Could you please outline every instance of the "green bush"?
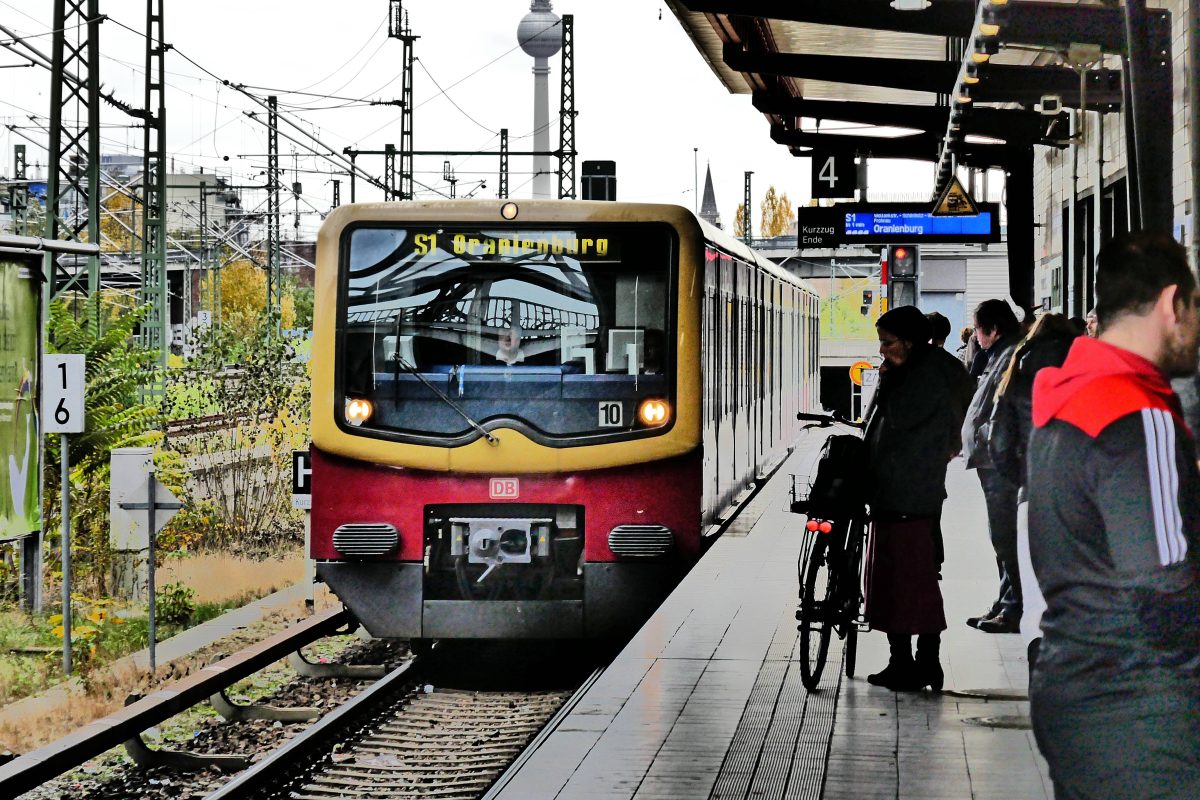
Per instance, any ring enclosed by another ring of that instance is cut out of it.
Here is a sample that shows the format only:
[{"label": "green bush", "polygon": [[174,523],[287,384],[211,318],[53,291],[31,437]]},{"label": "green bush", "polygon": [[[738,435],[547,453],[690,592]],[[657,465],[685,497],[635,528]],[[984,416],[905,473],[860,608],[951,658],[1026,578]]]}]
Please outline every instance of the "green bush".
[{"label": "green bush", "polygon": [[183,627],[190,621],[196,609],[194,601],[195,591],[179,582],[164,585],[157,593],[156,604],[156,611],[157,621],[169,626]]}]

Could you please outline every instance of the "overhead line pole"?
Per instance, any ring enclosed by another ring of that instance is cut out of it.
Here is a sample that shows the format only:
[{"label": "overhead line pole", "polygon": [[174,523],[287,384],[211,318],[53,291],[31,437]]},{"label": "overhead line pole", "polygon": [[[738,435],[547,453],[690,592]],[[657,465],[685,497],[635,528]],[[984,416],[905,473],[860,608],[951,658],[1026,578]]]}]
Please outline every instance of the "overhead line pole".
[{"label": "overhead line pole", "polygon": [[507,128],[502,128],[500,133],[501,137],[500,146],[499,186],[497,197],[501,199],[506,199],[509,195],[509,137]]},{"label": "overhead line pole", "polygon": [[[412,200],[414,196],[413,186],[414,182],[413,96],[415,49],[415,42],[418,37],[413,35],[401,0],[389,0],[389,37],[400,39],[403,45],[402,66],[402,95],[399,200]],[[387,180],[389,191],[393,185],[392,180]]]},{"label": "overhead line pole", "polygon": [[559,198],[576,198],[575,139],[575,118],[577,113],[575,107],[573,40],[573,14],[564,14],[561,18],[562,31],[561,62],[560,135],[559,164]]},{"label": "overhead line pole", "polygon": [[278,310],[281,304],[280,267],[280,180],[278,114],[278,103],[277,96],[271,94],[268,98],[268,172],[267,245],[267,287],[266,310],[269,317]]},{"label": "overhead line pole", "polygon": [[[100,151],[99,128],[99,23],[98,0],[55,0],[51,65],[50,138],[46,209],[45,237],[52,240],[63,239],[96,243],[99,239],[99,169]],[[45,264],[44,319],[51,301],[74,286],[80,276],[65,276],[60,289],[54,255],[47,254]],[[88,291],[95,293],[99,272],[99,257],[88,255]],[[69,30],[86,31],[86,40],[73,45],[66,41]],[[72,105],[80,116],[71,124],[63,114]],[[78,79],[79,74],[88,76],[87,80]],[[68,210],[71,223],[65,222]]]},{"label": "overhead line pole", "polygon": [[165,42],[163,31],[163,0],[147,0],[144,149],[142,178],[143,214],[143,236],[142,301],[152,308],[142,326],[142,340],[146,348],[157,351],[159,366],[165,369],[170,345],[170,330],[166,252],[166,188],[165,53],[169,46]]}]

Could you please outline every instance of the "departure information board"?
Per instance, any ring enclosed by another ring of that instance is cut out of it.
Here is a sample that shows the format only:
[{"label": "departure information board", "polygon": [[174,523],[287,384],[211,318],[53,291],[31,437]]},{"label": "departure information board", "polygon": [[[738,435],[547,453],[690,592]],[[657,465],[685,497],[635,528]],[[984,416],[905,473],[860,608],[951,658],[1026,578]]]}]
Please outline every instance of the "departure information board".
[{"label": "departure information board", "polygon": [[807,207],[798,209],[798,246],[802,249],[825,248],[859,244],[886,244],[900,241],[916,245],[927,243],[992,243],[1000,241],[999,208],[996,204],[979,204],[980,214],[967,216],[933,216],[930,203],[885,204],[856,203],[822,207]]}]

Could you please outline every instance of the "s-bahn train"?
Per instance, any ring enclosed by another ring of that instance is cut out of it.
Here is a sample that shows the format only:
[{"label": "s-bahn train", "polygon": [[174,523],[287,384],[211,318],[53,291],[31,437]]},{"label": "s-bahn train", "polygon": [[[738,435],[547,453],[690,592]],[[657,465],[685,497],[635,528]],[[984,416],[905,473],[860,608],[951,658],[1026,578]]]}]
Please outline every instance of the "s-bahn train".
[{"label": "s-bahn train", "polygon": [[417,640],[457,638],[584,638],[612,636],[641,624],[702,554],[706,532],[717,530],[724,511],[785,457],[797,431],[796,412],[814,410],[817,400],[818,298],[791,275],[681,207],[613,202],[461,200],[349,205],[331,212],[319,233],[313,356],[311,553],[319,574],[373,636]]}]

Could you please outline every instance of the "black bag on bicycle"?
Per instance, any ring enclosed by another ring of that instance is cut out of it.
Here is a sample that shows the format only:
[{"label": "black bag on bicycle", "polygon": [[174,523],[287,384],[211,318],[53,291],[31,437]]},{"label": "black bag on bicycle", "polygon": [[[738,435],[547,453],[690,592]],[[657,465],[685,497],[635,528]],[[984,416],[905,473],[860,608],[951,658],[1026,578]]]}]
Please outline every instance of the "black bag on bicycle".
[{"label": "black bag on bicycle", "polygon": [[865,503],[866,447],[863,439],[854,435],[835,435],[829,437],[823,446],[809,496],[808,511],[810,515],[842,516],[855,515],[861,512]]}]

